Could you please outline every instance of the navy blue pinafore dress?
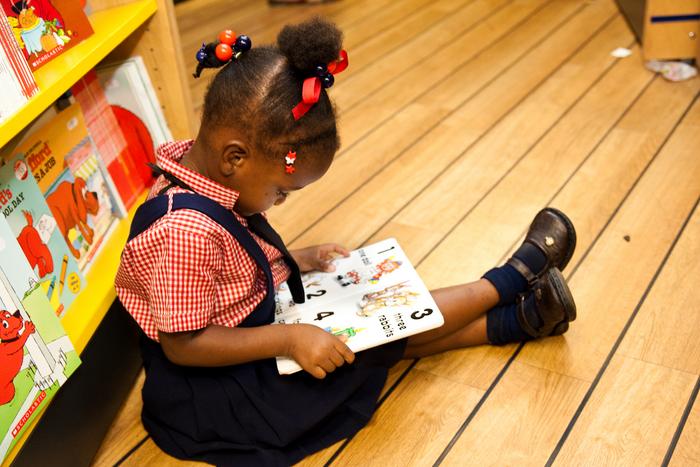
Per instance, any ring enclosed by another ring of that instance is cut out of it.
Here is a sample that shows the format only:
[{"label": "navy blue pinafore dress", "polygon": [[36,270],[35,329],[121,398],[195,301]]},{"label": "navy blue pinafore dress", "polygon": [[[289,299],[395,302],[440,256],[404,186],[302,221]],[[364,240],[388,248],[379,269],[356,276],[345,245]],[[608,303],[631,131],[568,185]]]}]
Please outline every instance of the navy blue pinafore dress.
[{"label": "navy blue pinafore dress", "polygon": [[[279,375],[273,358],[233,366],[210,368],[185,367],[173,364],[165,356],[160,345],[143,335],[141,348],[146,377],[142,392],[143,402],[142,423],[154,441],[163,451],[177,458],[199,460],[218,465],[290,465],[317,451],[354,434],[367,424],[373,414],[389,368],[400,360],[406,347],[404,340],[358,353],[353,364],[343,366],[320,381],[304,372],[283,376]],[[204,213],[228,230],[255,261],[266,277],[267,293],[263,301],[239,326],[250,327],[270,324],[274,321],[275,299],[270,266],[258,244],[233,214],[214,201],[198,194],[173,194],[173,209],[193,209]],[[303,301],[303,291],[298,268],[275,232],[259,214],[248,226],[282,252],[293,273],[288,282],[296,301]],[[157,196],[140,207],[132,224],[130,239],[144,231],[168,211],[168,196]],[[254,229],[254,225],[263,223],[263,229]]]}]

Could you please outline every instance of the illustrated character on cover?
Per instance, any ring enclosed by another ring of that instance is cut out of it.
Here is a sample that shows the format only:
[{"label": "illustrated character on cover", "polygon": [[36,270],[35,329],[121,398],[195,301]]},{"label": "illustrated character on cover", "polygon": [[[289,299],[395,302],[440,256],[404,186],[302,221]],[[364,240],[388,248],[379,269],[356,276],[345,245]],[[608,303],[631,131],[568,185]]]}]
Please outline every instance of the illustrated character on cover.
[{"label": "illustrated character on cover", "polygon": [[369,317],[382,308],[388,307],[409,305],[413,303],[413,298],[420,295],[409,289],[407,280],[400,283],[372,293],[365,294],[359,304],[361,308],[357,313],[360,316]]},{"label": "illustrated character on cover", "polygon": [[[70,31],[65,31],[63,18],[49,0],[22,0],[12,4],[10,11],[6,11],[10,23],[20,48],[26,48],[27,53],[37,55],[42,52],[48,52],[70,41]],[[9,16],[13,13],[17,16]]]},{"label": "illustrated character on cover", "polygon": [[97,193],[88,191],[85,180],[77,176],[73,183],[65,181],[60,183],[54,191],[46,197],[47,204],[54,216],[59,229],[75,259],[80,258],[80,253],[73,245],[68,236],[71,229],[78,229],[88,244],[92,244],[94,231],[88,224],[88,214],[95,215],[99,212],[99,202]]},{"label": "illustrated character on cover", "polygon": [[389,257],[377,264],[369,267],[363,271],[351,270],[341,275],[337,275],[336,279],[342,287],[346,287],[350,285],[357,285],[366,280],[369,284],[374,284],[378,283],[382,276],[397,270],[401,265],[402,263],[393,259],[393,257]]},{"label": "illustrated character on cover", "polygon": [[[22,366],[24,351],[24,345],[31,334],[35,332],[35,327],[33,323],[29,321],[24,321],[21,316],[19,310],[12,314],[6,310],[0,310],[0,406],[11,402],[15,394],[14,378],[19,372]],[[23,328],[24,332],[20,333]]]},{"label": "illustrated character on cover", "polygon": [[23,211],[27,224],[22,230],[17,238],[17,240],[27,259],[32,269],[37,268],[39,277],[42,278],[53,272],[54,268],[52,255],[47,245],[43,242],[39,233],[34,226],[33,217],[29,211]]}]

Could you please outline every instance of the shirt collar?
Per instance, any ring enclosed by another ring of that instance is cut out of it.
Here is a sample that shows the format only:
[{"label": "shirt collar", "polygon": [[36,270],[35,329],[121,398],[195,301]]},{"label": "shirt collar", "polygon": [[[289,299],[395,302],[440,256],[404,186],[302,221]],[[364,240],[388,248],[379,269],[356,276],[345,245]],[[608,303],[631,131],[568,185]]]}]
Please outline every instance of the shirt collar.
[{"label": "shirt collar", "polygon": [[194,144],[194,140],[185,140],[161,144],[156,151],[156,159],[158,164],[161,168],[177,177],[194,189],[197,193],[210,198],[222,205],[227,209],[232,210],[239,196],[239,192],[228,188],[178,163],[184,155]]}]

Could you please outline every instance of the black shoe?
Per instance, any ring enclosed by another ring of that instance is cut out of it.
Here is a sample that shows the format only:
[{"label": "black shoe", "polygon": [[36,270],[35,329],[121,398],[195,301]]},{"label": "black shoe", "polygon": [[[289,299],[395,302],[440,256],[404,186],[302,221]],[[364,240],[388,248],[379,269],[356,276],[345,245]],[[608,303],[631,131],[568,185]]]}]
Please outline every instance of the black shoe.
[{"label": "black shoe", "polygon": [[529,293],[520,295],[517,307],[517,319],[523,330],[529,335],[534,338],[563,334],[568,328],[568,323],[576,319],[576,306],[572,295],[559,268],[550,268],[538,279],[534,283]]},{"label": "black shoe", "polygon": [[573,255],[576,244],[576,232],[572,221],[562,212],[554,208],[548,207],[539,212],[535,217],[528,230],[524,243],[529,243],[535,246],[544,253],[548,263],[539,271],[532,271],[529,266],[516,257],[511,257],[507,262],[526,278],[530,284],[534,284],[538,277],[542,275],[551,268],[557,268],[561,271],[565,268]]}]

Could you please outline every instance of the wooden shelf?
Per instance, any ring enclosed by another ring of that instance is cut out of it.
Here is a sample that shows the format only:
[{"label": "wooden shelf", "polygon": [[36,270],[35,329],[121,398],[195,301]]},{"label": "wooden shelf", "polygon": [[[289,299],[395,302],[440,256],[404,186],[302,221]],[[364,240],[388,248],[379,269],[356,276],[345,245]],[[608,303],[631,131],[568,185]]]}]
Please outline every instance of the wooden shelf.
[{"label": "wooden shelf", "polygon": [[0,126],[0,147],[4,146],[7,142],[20,132],[84,75],[94,67],[157,11],[157,0],[138,0],[131,3],[97,12],[90,16],[90,22],[95,32],[92,36],[56,58],[36,71],[35,76],[39,89],[39,93]]},{"label": "wooden shelf", "polygon": [[85,278],[86,286],[76,298],[62,319],[62,323],[77,352],[81,354],[93,334],[116,298],[116,293],[113,282],[120,260],[121,252],[127,240],[130,226],[136,210],[145,199],[146,193],[143,193],[129,212],[127,218],[118,220],[118,224],[113,229],[99,251]]}]

